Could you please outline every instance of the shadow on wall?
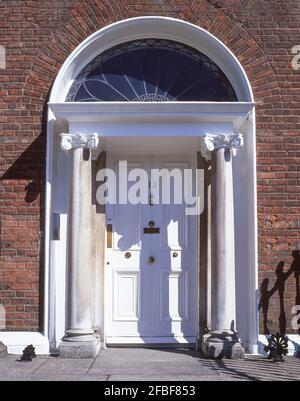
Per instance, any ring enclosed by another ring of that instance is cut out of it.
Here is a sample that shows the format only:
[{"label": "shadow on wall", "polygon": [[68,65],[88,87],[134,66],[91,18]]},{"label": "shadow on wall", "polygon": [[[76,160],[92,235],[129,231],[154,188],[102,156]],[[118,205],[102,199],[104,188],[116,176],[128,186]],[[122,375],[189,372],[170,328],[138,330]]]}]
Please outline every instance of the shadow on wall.
[{"label": "shadow on wall", "polygon": [[[280,334],[285,334],[287,330],[287,317],[285,309],[285,298],[286,282],[291,275],[294,274],[296,284],[295,305],[300,305],[300,250],[296,250],[292,252],[293,261],[290,267],[287,271],[284,271],[285,263],[283,260],[278,264],[275,272],[276,278],[273,288],[269,289],[270,282],[269,278],[265,278],[261,283],[260,292],[259,310],[261,310],[263,315],[263,320],[264,334],[270,334],[270,327],[272,323],[269,320],[269,312],[270,302],[273,296],[277,293],[279,297],[279,305],[280,309],[279,318],[279,325],[278,325]],[[299,333],[300,335],[300,328]]]},{"label": "shadow on wall", "polygon": [[[24,210],[19,212],[18,208],[22,209],[26,208],[26,214],[31,214],[40,219],[39,232],[36,237],[40,237],[39,246],[39,253],[38,257],[39,269],[39,304],[43,304],[44,294],[44,242],[43,240],[45,213],[44,207],[45,203],[45,177],[46,155],[46,125],[47,120],[46,116],[47,110],[47,101],[44,107],[41,133],[13,163],[4,174],[0,177],[0,181],[14,181],[12,187],[15,185],[20,187],[18,181],[26,181],[24,202],[18,203],[14,215],[24,214]],[[43,310],[39,307],[38,327],[41,332],[43,329]],[[36,211],[36,207],[40,207],[37,215]],[[18,195],[17,193],[17,199],[21,201]],[[19,134],[21,137],[22,133],[20,130]],[[30,210],[32,206],[32,211]],[[5,204],[5,196],[4,201]]]},{"label": "shadow on wall", "polygon": [[16,181],[20,180],[31,181],[25,186],[26,194],[24,200],[27,203],[32,203],[37,200],[40,195],[43,191],[45,179],[45,137],[41,135],[34,140],[34,141],[18,158],[0,178],[1,181],[6,180],[11,180]]}]

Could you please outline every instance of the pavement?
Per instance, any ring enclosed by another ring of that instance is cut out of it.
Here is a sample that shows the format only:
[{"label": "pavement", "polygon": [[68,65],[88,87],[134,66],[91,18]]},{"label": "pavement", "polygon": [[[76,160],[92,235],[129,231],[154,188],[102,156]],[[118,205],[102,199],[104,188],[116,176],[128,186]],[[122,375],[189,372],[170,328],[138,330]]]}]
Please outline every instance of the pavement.
[{"label": "pavement", "polygon": [[243,360],[208,360],[200,356],[198,351],[186,349],[159,349],[137,348],[110,348],[101,351],[96,359],[63,359],[51,356],[38,356],[31,362],[20,362],[18,356],[8,355],[0,357],[0,381],[279,381],[300,381],[300,359],[293,357],[286,357],[284,362],[275,363],[265,358],[250,356]]}]

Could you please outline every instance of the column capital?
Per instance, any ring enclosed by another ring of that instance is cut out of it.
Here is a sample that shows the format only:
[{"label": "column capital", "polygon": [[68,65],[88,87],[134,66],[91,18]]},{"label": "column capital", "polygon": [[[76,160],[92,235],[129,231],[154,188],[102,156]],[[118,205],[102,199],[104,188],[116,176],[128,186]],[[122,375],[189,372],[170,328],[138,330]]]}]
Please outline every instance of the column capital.
[{"label": "column capital", "polygon": [[233,155],[234,157],[237,153],[237,149],[243,146],[244,142],[243,135],[241,134],[206,134],[203,138],[201,153],[203,154],[201,155],[207,159],[211,158],[210,157],[210,152],[220,149],[224,148],[225,149],[232,149]]},{"label": "column capital", "polygon": [[68,134],[70,133],[62,133],[60,134],[61,138],[61,149],[65,152],[67,152],[73,149],[83,148],[93,150],[93,149],[97,149],[99,145],[99,137],[97,133],[88,134],[84,133]]}]

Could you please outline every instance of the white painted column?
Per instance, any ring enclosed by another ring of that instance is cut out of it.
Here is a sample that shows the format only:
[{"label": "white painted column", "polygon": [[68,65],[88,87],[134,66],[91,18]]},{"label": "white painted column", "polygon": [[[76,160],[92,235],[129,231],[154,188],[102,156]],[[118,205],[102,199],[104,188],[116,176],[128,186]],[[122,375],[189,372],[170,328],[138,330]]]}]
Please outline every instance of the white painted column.
[{"label": "white painted column", "polygon": [[70,191],[68,225],[68,262],[67,315],[67,327],[66,334],[60,347],[60,355],[64,357],[81,357],[79,358],[94,356],[98,351],[98,340],[95,336],[92,327],[92,307],[93,303],[91,298],[93,281],[92,274],[92,230],[91,226],[92,218],[91,212],[92,196],[91,155],[91,150],[97,148],[99,144],[99,139],[97,134],[61,134],[62,139],[61,144],[62,149],[67,152],[70,158],[71,167],[70,180]]},{"label": "white painted column", "polygon": [[235,262],[234,212],[233,188],[232,165],[232,158],[236,153],[238,148],[243,145],[243,140],[242,135],[232,135],[225,134],[221,135],[206,135],[204,138],[204,148],[211,153],[211,270],[211,331],[202,337],[204,345],[203,350],[207,355],[214,358],[225,356],[232,358],[243,357],[243,350],[239,343],[236,328]]}]

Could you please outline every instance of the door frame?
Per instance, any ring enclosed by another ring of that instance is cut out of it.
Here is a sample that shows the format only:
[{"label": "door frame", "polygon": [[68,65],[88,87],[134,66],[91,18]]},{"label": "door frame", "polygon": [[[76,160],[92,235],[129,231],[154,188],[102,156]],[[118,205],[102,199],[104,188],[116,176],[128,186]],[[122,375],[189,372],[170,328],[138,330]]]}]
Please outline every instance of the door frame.
[{"label": "door frame", "polygon": [[[257,276],[257,228],[255,112],[253,92],[245,71],[237,58],[222,41],[202,28],[183,20],[160,16],[146,16],[122,20],[107,26],[94,33],[81,43],[70,55],[60,69],[51,91],[48,111],[47,134],[47,152],[45,218],[44,317],[43,336],[49,340],[51,350],[56,350],[64,334],[66,311],[62,306],[66,303],[66,257],[67,241],[66,234],[68,218],[67,198],[69,189],[64,175],[68,168],[68,161],[61,155],[59,134],[63,132],[97,132],[100,137],[104,135],[116,135],[116,131],[120,125],[128,129],[123,134],[128,135],[129,123],[145,128],[140,133],[137,129],[129,135],[147,135],[146,126],[156,123],[166,123],[173,124],[175,135],[193,135],[202,136],[207,133],[243,132],[246,138],[245,146],[236,158],[233,168],[242,172],[237,178],[245,197],[241,206],[237,207],[237,215],[243,227],[238,232],[243,243],[242,247],[236,245],[237,262],[245,277],[242,290],[247,306],[240,309],[239,320],[243,323],[240,332],[245,345],[252,353],[258,349],[258,323],[257,300],[258,283]],[[174,40],[195,48],[212,59],[228,77],[236,92],[239,102],[225,103],[214,102],[174,103],[163,104],[135,103],[65,103],[66,96],[77,75],[91,59],[100,53],[114,46],[131,40],[154,37],[154,31],[156,38]],[[53,239],[53,232],[58,226],[60,230],[60,240]],[[247,260],[246,265],[240,258]],[[243,177],[247,172],[247,180]]]},{"label": "door frame", "polygon": [[[93,103],[48,103],[53,118],[52,135],[51,177],[48,186],[51,182],[51,191],[48,190],[47,201],[47,218],[51,224],[46,229],[46,245],[49,241],[50,276],[46,276],[51,289],[46,292],[52,303],[46,298],[48,308],[48,334],[54,350],[64,335],[66,311],[60,307],[66,300],[66,269],[67,229],[68,205],[67,198],[70,190],[66,176],[68,171],[69,161],[60,149],[60,138],[59,133],[67,131],[71,134],[82,133],[96,133],[100,139],[100,150],[93,156],[96,160],[100,152],[105,150],[107,140],[124,141],[128,138],[134,139],[151,137],[153,141],[163,135],[166,138],[181,138],[187,141],[193,138],[197,139],[197,150],[201,151],[202,137],[207,134],[222,134],[243,133],[245,142],[233,163],[234,185],[239,186],[239,191],[235,191],[236,239],[235,251],[239,292],[237,296],[238,313],[237,317],[238,327],[242,340],[248,350],[255,353],[258,349],[257,272],[257,221],[256,196],[255,114],[254,104],[250,102],[177,102],[155,103],[119,102],[97,102]],[[53,241],[51,234],[53,230],[52,213],[60,214],[60,241]],[[94,327],[100,327],[103,334],[103,318],[100,323],[96,323]],[[63,194],[55,195],[63,188]]]},{"label": "door frame", "polygon": [[[199,253],[200,249],[199,238],[199,230],[200,216],[196,216],[196,230],[195,234],[197,240],[195,254],[195,266],[194,266],[196,277],[196,286],[195,290],[196,296],[195,302],[197,303],[195,320],[196,328],[195,338],[193,337],[163,337],[158,336],[154,337],[130,336],[110,336],[110,342],[107,341],[107,322],[109,318],[109,311],[108,307],[111,297],[111,291],[115,290],[109,286],[109,275],[107,269],[105,268],[107,251],[107,230],[105,230],[104,245],[105,243],[104,260],[104,317],[103,338],[104,346],[123,345],[136,345],[171,344],[180,346],[184,345],[189,346],[197,345],[200,337],[199,317],[200,315],[200,300],[199,296],[200,286],[199,282],[200,278],[199,269]],[[187,156],[194,167],[197,167],[197,151],[192,151],[185,153],[174,149],[166,153],[167,149],[158,153],[164,156]],[[110,157],[113,159],[117,158],[120,160],[124,160],[131,155],[137,155],[136,150],[126,151],[116,151],[107,152],[106,161],[107,168],[111,168]],[[158,151],[147,148],[143,150],[139,150],[139,154],[147,156],[152,156],[155,152],[156,156]]]}]

